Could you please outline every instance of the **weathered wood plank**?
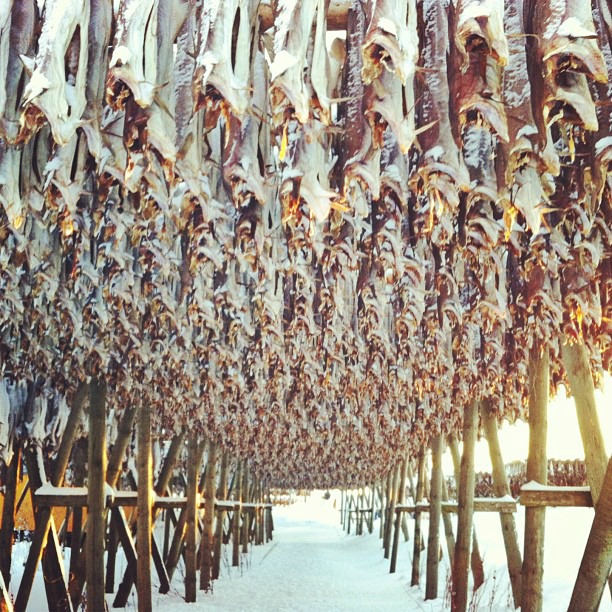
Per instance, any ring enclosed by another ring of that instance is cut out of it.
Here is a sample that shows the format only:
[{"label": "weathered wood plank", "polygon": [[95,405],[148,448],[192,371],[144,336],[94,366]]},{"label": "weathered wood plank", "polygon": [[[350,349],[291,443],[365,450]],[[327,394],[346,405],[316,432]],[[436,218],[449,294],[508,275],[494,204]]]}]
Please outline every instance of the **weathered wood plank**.
[{"label": "weathered wood plank", "polygon": [[520,504],[524,506],[537,508],[552,507],[593,507],[593,501],[589,487],[551,487],[537,484],[535,487],[530,487],[529,483],[522,487],[519,499]]}]

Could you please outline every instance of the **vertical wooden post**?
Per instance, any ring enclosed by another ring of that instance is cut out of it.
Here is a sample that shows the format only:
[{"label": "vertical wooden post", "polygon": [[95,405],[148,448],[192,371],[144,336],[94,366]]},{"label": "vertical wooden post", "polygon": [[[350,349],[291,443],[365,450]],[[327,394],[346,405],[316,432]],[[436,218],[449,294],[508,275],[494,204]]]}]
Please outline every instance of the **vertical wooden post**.
[{"label": "vertical wooden post", "polygon": [[153,482],[152,478],[151,407],[146,401],[140,408],[137,435],[137,468],[138,472],[137,517],[137,535],[136,542],[137,564],[137,577],[136,581],[138,600],[138,612],[147,612],[152,609],[151,576],[151,551],[152,525],[152,492]]},{"label": "vertical wooden post", "polygon": [[104,580],[104,557],[106,526],[105,499],[106,455],[106,383],[102,380],[92,380],[89,389],[88,468],[88,524],[86,542],[86,564],[87,608],[88,612],[98,612],[105,609]]},{"label": "vertical wooden post", "polygon": [[441,517],[442,487],[442,436],[439,434],[432,438],[431,442],[432,458],[432,466],[430,492],[429,532],[428,537],[427,560],[426,590],[425,599],[436,599],[438,595],[438,579],[439,557],[439,530]]},{"label": "vertical wooden post", "polygon": [[[83,552],[82,548],[83,526],[83,508],[75,507],[73,511],[70,550],[71,548],[69,571],[69,581],[68,588],[73,607],[78,608],[82,587],[84,572],[78,570],[82,564]],[[75,486],[82,486],[85,481],[88,449],[88,444],[86,438],[82,438],[75,443],[73,454],[73,480]]]},{"label": "vertical wooden post", "polygon": [[[399,551],[399,536],[404,520],[404,512],[396,512],[394,523],[393,539],[391,555],[390,569],[390,573],[394,573],[396,571],[398,551]],[[401,504],[405,503],[405,493],[408,464],[408,458],[405,456],[402,462],[398,489],[396,495],[397,503]]]},{"label": "vertical wooden post", "polygon": [[[529,352],[529,454],[527,458],[527,480],[537,482],[544,485],[548,482],[548,463],[546,455],[549,362],[548,347],[534,340],[534,345]],[[542,608],[543,599],[542,584],[544,572],[544,533],[546,514],[546,508],[526,507],[525,512],[525,538],[523,568],[523,590],[521,598],[522,609],[528,612],[539,612]]]},{"label": "vertical wooden post", "polygon": [[190,433],[189,438],[187,477],[187,495],[185,533],[185,602],[190,603],[196,602],[197,586],[196,580],[197,564],[197,529],[198,507],[198,486],[202,455],[202,448],[198,441],[197,433]]},{"label": "vertical wooden post", "polygon": [[[449,562],[452,569],[454,561],[454,550],[456,545],[451,518],[449,514],[445,512],[441,514],[444,526],[445,536],[447,546],[447,550],[449,557]],[[442,497],[443,501],[449,501],[449,496],[445,480],[442,478]]]},{"label": "vertical wooden post", "polygon": [[368,530],[371,535],[373,530],[375,511],[376,504],[375,503],[376,494],[375,487],[375,483],[372,483],[370,493],[371,494],[370,501],[370,508],[369,517]]},{"label": "vertical wooden post", "polygon": [[[241,535],[242,553],[247,555],[248,551],[250,517],[250,512],[246,511],[243,514],[243,518],[241,530]],[[245,504],[250,502],[249,495],[249,469],[244,461],[242,474],[243,478],[242,487],[242,500]]]},{"label": "vertical wooden post", "polygon": [[[482,558],[480,554],[476,530],[475,526],[472,524],[472,549],[470,557],[470,562],[472,573],[474,580],[474,589],[479,588],[484,582],[484,568]],[[460,479],[460,461],[459,449],[457,439],[455,434],[451,434],[448,439],[449,448],[451,453],[454,469],[455,482],[458,490]]]},{"label": "vertical wooden post", "polygon": [[363,513],[362,511],[364,507],[364,499],[363,488],[359,487],[358,491],[357,502],[357,517],[358,521],[356,530],[358,535],[363,535]]},{"label": "vertical wooden post", "polygon": [[[511,494],[508,482],[499,442],[497,422],[493,408],[488,400],[483,400],[481,404],[481,413],[483,429],[488,443],[492,466],[493,485],[496,496],[501,497]],[[500,513],[500,519],[509,572],[515,607],[521,607],[521,579],[522,563],[521,554],[518,544],[518,539],[514,516],[510,513]]]},{"label": "vertical wooden post", "polygon": [[[528,481],[535,481],[543,485],[547,485],[547,458],[546,454],[547,436],[547,409],[549,390],[549,350],[547,345],[542,346],[534,340],[534,345],[531,349],[529,355],[529,448],[526,471]],[[543,603],[543,563],[544,559],[545,507],[525,507],[525,530],[521,609],[526,612],[541,612]]]},{"label": "vertical wooden post", "polygon": [[232,567],[238,567],[240,562],[240,514],[242,497],[241,499],[242,491],[241,485],[242,479],[242,464],[239,460],[234,476],[235,486],[234,495],[235,503],[233,508],[232,523]]},{"label": "vertical wooden post", "polygon": [[209,449],[205,484],[205,510],[204,523],[202,537],[200,575],[200,589],[206,591],[210,590],[212,578],[213,560],[213,531],[215,515],[215,508],[217,448],[213,441],[209,441],[208,448]]},{"label": "vertical wooden post", "polygon": [[399,536],[401,528],[401,517],[402,513],[396,510],[396,514],[394,522],[393,537],[390,565],[390,573],[395,573],[397,565],[397,559],[399,548]]},{"label": "vertical wooden post", "polygon": [[7,467],[6,472],[5,490],[1,520],[0,535],[0,573],[4,579],[6,585],[10,585],[11,575],[11,568],[15,510],[16,494],[18,478],[19,465],[21,461],[21,443],[16,441],[11,462]]},{"label": "vertical wooden post", "polygon": [[[217,518],[215,528],[215,534],[213,560],[212,579],[214,580],[219,578],[220,572],[221,555],[223,538],[223,533],[224,511],[220,508],[217,513]],[[224,452],[221,458],[219,481],[217,492],[217,497],[221,500],[225,501],[227,497],[227,482],[228,460],[228,455]]]},{"label": "vertical wooden post", "polygon": [[257,503],[261,506],[258,509],[257,532],[257,539],[256,544],[260,545],[264,545],[264,513],[262,505],[264,503],[263,486],[262,480],[258,478],[258,491],[256,499]]},{"label": "vertical wooden post", "polygon": [[411,586],[418,586],[420,579],[420,564],[421,542],[422,538],[421,529],[421,514],[417,507],[423,497],[425,473],[425,454],[422,447],[418,454],[417,484],[415,494],[415,519],[414,536],[413,555],[411,581]]},{"label": "vertical wooden post", "polygon": [[109,594],[114,593],[115,587],[115,581],[116,559],[118,548],[120,542],[115,520],[110,520],[107,544],[107,555],[105,581],[105,593]]},{"label": "vertical wooden post", "polygon": [[385,528],[384,541],[384,558],[388,559],[390,555],[391,545],[392,531],[395,520],[395,510],[398,487],[399,487],[400,465],[396,465],[393,470],[388,507],[388,517]]},{"label": "vertical wooden post", "polygon": [[468,595],[468,581],[470,558],[470,545],[472,538],[475,475],[474,470],[474,454],[478,422],[478,403],[474,400],[466,406],[464,414],[463,435],[463,452],[461,461],[460,478],[458,485],[458,517],[457,536],[453,568],[451,610],[458,612],[463,612],[467,611]]},{"label": "vertical wooden post", "polygon": [[[404,456],[401,469],[398,495],[397,499],[399,504],[406,504],[406,488],[408,468],[408,457]],[[406,543],[409,539],[409,534],[407,522],[406,512],[400,513],[401,519],[401,527]]]},{"label": "vertical wooden post", "polygon": [[604,480],[599,499],[595,508],[595,515],[570,602],[568,612],[581,612],[585,610],[597,610],[612,566],[612,458],[610,458]]},{"label": "vertical wooden post", "polygon": [[[129,408],[125,411],[121,418],[117,439],[113,447],[109,463],[113,468],[107,475],[107,482],[111,487],[115,485],[125,453],[126,448],[131,436],[131,430],[136,414],[136,409]],[[166,491],[184,441],[185,434],[181,433],[174,436],[157,481],[155,485],[155,492],[159,495],[164,495]],[[115,607],[125,607],[133,584],[137,577],[132,571],[132,566],[128,564],[121,583],[118,589],[114,604]],[[163,569],[159,563],[159,551],[157,551],[155,541],[151,539],[151,550],[154,560],[157,560],[156,569]],[[160,579],[162,591],[163,593],[165,588],[166,577],[164,574]],[[157,512],[153,511],[151,520],[153,524]],[[182,544],[183,533],[181,531],[179,544]],[[173,554],[179,554],[174,549]],[[174,556],[175,562],[179,560]]]}]

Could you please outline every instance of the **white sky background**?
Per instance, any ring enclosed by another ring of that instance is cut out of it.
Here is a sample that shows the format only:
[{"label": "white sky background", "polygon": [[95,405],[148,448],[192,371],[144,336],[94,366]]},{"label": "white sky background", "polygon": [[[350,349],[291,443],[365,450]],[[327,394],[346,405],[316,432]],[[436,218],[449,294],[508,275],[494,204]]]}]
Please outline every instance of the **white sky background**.
[{"label": "white sky background", "polygon": [[[567,398],[563,389],[557,397],[550,399],[548,409],[547,457],[553,459],[584,459],[584,454],[573,397]],[[499,432],[500,443],[505,464],[517,460],[526,460],[528,452],[529,430],[527,423],[518,420],[513,426],[504,421]],[[612,376],[604,375],[603,391],[596,390],[596,399],[600,422],[608,456],[612,453]],[[475,471],[491,471],[491,466],[487,442],[482,437],[477,444],[475,454]],[[453,471],[452,460],[448,451],[444,454],[443,467],[445,475],[451,475]]]}]

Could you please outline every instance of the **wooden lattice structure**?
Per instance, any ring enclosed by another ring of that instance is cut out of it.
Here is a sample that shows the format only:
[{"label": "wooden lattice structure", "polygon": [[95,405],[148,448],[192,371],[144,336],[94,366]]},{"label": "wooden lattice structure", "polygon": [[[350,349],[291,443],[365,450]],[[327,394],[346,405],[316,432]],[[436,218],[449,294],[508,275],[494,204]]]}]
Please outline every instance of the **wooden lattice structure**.
[{"label": "wooden lattice structure", "polygon": [[[474,479],[470,452],[480,423],[494,448],[498,419],[529,418],[532,435],[527,477],[546,485],[546,402],[563,382],[576,398],[592,502],[608,548],[586,548],[598,572],[575,587],[593,593],[602,590],[610,562],[609,496],[602,495],[607,459],[594,409],[593,388],[612,364],[611,144],[612,15],[608,0],[546,2],[534,0],[279,0],[267,3],[254,0],[2,0],[0,11],[0,444],[6,493],[1,534],[2,575],[8,582],[12,530],[11,490],[22,455],[38,486],[87,483],[88,528],[83,550],[90,561],[104,541],[108,519],[125,549],[132,547],[121,504],[109,501],[104,485],[116,485],[137,415],[137,464],[139,533],[149,529],[157,510],[149,491],[165,496],[176,461],[187,447],[184,523],[188,598],[195,598],[197,498],[204,439],[208,448],[202,560],[220,541],[213,501],[227,498],[214,466],[243,465],[232,474],[261,515],[267,486],[360,486],[386,479],[390,516],[403,514],[393,492],[410,466],[425,479],[423,448],[431,446],[434,458],[429,509],[434,527],[445,517],[439,459],[445,440],[461,433],[465,450],[457,468],[459,525],[454,556],[455,609],[466,609]],[[529,506],[521,602],[526,610],[540,608],[544,508]],[[146,610],[150,576],[151,542],[137,537],[139,605]],[[47,505],[38,504],[35,540],[40,549],[58,537]],[[168,462],[154,485],[150,450],[176,439]],[[100,605],[100,568],[88,562],[88,604]],[[77,453],[82,411],[87,410],[88,448]],[[432,552],[427,596],[437,570]],[[60,562],[42,560],[51,576]],[[428,544],[437,553],[436,527]],[[88,474],[78,473],[87,456]]]}]

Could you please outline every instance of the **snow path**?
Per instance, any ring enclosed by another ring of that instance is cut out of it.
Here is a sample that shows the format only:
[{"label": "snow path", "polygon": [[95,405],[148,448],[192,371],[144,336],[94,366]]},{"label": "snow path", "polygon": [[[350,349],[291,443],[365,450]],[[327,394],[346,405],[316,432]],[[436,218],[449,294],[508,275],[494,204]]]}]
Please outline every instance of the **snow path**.
[{"label": "snow path", "polygon": [[243,572],[234,567],[231,579],[227,574],[229,567],[224,568],[225,577],[215,583],[214,591],[210,596],[199,592],[197,604],[179,604],[174,598],[171,605],[167,597],[154,597],[154,609],[191,610],[274,611],[374,611],[439,610],[442,602],[424,604],[419,589],[409,589],[408,564],[404,561],[404,571],[392,575],[388,573],[389,561],[384,559],[380,540],[377,533],[363,537],[347,536],[341,529],[338,512],[331,503],[311,498],[307,502],[301,501],[288,508],[275,507],[275,522],[274,541],[262,547],[255,547]]}]

